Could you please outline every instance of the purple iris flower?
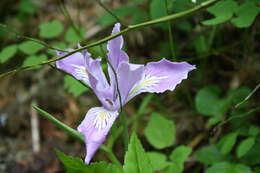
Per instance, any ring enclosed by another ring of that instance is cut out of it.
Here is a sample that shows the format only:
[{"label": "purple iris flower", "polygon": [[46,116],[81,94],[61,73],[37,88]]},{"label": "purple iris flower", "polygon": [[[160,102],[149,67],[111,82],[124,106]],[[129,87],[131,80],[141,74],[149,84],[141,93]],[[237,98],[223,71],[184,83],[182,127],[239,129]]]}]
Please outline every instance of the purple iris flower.
[{"label": "purple iris flower", "polygon": [[[173,62],[163,59],[157,62],[151,62],[145,65],[129,63],[129,56],[122,50],[123,44],[123,39],[122,35],[108,41],[107,50],[108,48],[108,60],[113,68],[108,65],[109,82],[108,83],[100,64],[102,58],[93,59],[87,51],[81,53],[79,52],[69,56],[56,62],[56,67],[70,74],[90,87],[95,93],[102,104],[102,107],[92,107],[87,113],[84,119],[78,127],[78,131],[84,135],[86,146],[86,153],[85,162],[89,163],[96,151],[104,141],[109,131],[119,114],[120,106],[120,102],[117,87],[117,81],[118,81],[118,88],[120,93],[122,106],[124,105],[131,99],[137,95],[144,92],[157,93],[161,93],[167,90],[173,91],[182,80],[187,78],[188,72],[194,69],[196,67],[185,62]],[[118,22],[114,27],[112,33],[113,34],[120,32],[120,25]],[[58,52],[58,55],[63,55],[67,52]],[[116,80],[115,74],[112,72],[114,68],[118,80]]]}]

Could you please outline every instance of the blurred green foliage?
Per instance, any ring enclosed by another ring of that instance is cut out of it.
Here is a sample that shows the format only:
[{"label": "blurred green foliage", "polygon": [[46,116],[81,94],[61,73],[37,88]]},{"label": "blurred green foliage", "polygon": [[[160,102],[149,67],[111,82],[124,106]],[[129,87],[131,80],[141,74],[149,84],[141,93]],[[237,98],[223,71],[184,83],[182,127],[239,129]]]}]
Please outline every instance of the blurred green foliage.
[{"label": "blurred green foliage", "polygon": [[[160,97],[155,97],[152,103],[155,108],[163,108],[157,113],[153,112],[151,116],[147,116],[142,127],[146,141],[147,153],[136,135],[132,136],[123,167],[119,167],[110,163],[102,162],[85,165],[81,159],[68,156],[61,152],[56,152],[59,158],[69,172],[110,172],[127,172],[131,173],[142,172],[148,173],[158,171],[165,173],[183,173],[185,161],[192,155],[197,163],[195,173],[204,171],[208,173],[259,173],[260,155],[260,143],[259,138],[260,128],[252,123],[248,117],[256,114],[249,99],[237,108],[233,107],[244,100],[252,91],[247,86],[229,90],[217,85],[202,82],[208,73],[205,69],[213,68],[214,64],[208,61],[207,57],[217,52],[215,45],[227,46],[225,40],[226,28],[220,30],[222,26],[229,27],[248,36],[241,28],[247,28],[247,32],[254,23],[260,10],[258,0],[221,0],[195,16],[187,17],[173,21],[173,30],[180,35],[174,34],[174,48],[177,55],[181,55],[178,60],[186,60],[181,57],[186,55],[194,56],[198,67],[196,79],[201,82],[196,86],[189,87],[195,90],[194,97],[185,91],[184,103],[191,96],[189,107],[197,117],[207,121],[207,131],[218,131],[204,140],[199,149],[181,145],[176,138],[177,129],[175,119],[166,113],[169,107],[162,106]],[[193,4],[190,0],[152,0],[148,1],[142,0],[132,0],[125,6],[109,9],[126,24],[135,24],[186,10],[206,1],[200,0]],[[71,25],[67,26],[62,21],[55,19],[43,22],[39,24],[37,36],[54,47],[65,50],[69,47],[76,47],[77,43],[84,41],[86,28],[77,26],[78,31]],[[21,66],[26,66],[44,61],[56,55],[54,50],[49,50],[41,44],[31,41],[18,41],[8,40],[6,45],[0,51],[0,65],[4,66],[21,56],[25,57]],[[159,57],[171,58],[170,47],[166,32],[167,26],[164,22],[163,24],[155,25],[154,38],[145,41],[148,47],[151,41],[160,52]],[[76,97],[83,95],[89,89],[69,75],[64,75],[64,88]],[[19,19],[25,22],[26,16],[36,14],[39,7],[32,0],[18,0]],[[151,99],[150,95],[141,101],[140,108],[134,116],[138,118],[142,117],[151,111],[147,106]],[[106,12],[97,19],[98,24],[105,28],[116,22],[115,18]],[[98,45],[89,49],[94,57],[105,56]],[[134,131],[140,130],[135,120],[133,127]],[[5,32],[0,30],[1,37],[5,37]],[[105,63],[101,65],[105,69],[107,64]],[[246,39],[242,42],[247,46]],[[104,51],[107,45],[103,44]],[[116,134],[113,130],[111,136]],[[139,59],[135,60],[139,63]]]}]

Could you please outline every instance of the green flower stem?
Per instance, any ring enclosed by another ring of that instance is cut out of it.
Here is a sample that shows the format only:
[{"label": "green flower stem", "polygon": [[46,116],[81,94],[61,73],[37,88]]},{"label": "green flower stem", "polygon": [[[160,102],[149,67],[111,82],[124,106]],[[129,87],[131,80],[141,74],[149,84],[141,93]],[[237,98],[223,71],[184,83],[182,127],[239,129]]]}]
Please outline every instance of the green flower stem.
[{"label": "green flower stem", "polygon": [[122,130],[123,134],[123,139],[125,152],[127,151],[128,147],[129,140],[128,127],[126,113],[123,111],[122,110],[120,116],[122,127],[123,125],[123,132]]},{"label": "green flower stem", "polygon": [[[84,138],[84,136],[82,134],[70,127],[58,120],[54,117],[52,115],[36,106],[33,106],[34,109],[43,117],[47,119],[58,127],[71,136],[80,141],[84,143],[85,143]],[[116,157],[110,148],[103,145],[100,148],[102,151],[106,153],[106,155],[113,163],[118,165],[121,166],[121,164]]]},{"label": "green flower stem", "polygon": [[119,36],[131,31],[135,29],[146,27],[152,25],[169,21],[175,19],[183,17],[193,13],[214,3],[220,0],[209,0],[205,2],[204,2],[193,8],[186,10],[185,11],[173,14],[163,17],[153,20],[134,25],[131,25],[124,29],[122,31],[112,35],[108,36],[97,41],[86,45],[80,48],[70,52],[63,56],[56,57],[52,59],[44,61],[43,61],[40,63],[35,64],[17,68],[11,71],[4,73],[3,72],[0,76],[0,78],[11,74],[14,74],[23,70],[25,70],[31,68],[35,66],[47,64],[51,63],[64,58],[73,54],[77,52],[79,52],[88,48],[96,46],[103,43],[107,42],[107,41]]},{"label": "green flower stem", "polygon": [[[170,45],[170,49],[172,57],[172,59],[175,59],[174,45],[173,41],[173,37],[172,28],[171,21],[169,21],[167,22],[168,28],[169,39]],[[167,0],[164,0],[165,4],[165,7],[167,15],[169,15],[169,11],[168,7]]]}]

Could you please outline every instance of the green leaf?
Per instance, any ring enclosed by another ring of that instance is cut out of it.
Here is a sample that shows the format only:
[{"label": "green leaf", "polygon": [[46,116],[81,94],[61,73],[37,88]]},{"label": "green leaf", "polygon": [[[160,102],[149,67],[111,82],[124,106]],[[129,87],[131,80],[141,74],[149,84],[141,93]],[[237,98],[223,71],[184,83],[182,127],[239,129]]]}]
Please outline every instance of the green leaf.
[{"label": "green leaf", "polygon": [[260,162],[260,141],[259,143],[256,139],[255,145],[243,156],[240,160],[249,165],[256,165],[258,164],[259,166]]},{"label": "green leaf", "polygon": [[[137,8],[132,6],[125,6],[120,8],[114,9],[111,10],[115,15],[121,19],[126,18],[124,17],[132,16],[132,14],[134,14]],[[99,23],[104,26],[110,25],[116,22],[117,22],[115,18],[111,14],[105,13],[105,14],[101,16],[98,20],[98,24]]]},{"label": "green leaf", "polygon": [[[27,57],[24,61],[22,66],[25,67],[23,66],[27,66],[39,63],[43,61],[47,60],[47,56],[43,54],[39,55],[31,55]],[[32,68],[30,69],[37,69],[41,67],[39,66],[37,66]]]},{"label": "green leaf", "polygon": [[211,146],[207,146],[203,148],[199,151],[196,154],[196,159],[202,163],[207,164],[213,164],[217,162],[219,162],[225,160],[225,156],[219,151],[215,145],[209,145]]},{"label": "green leaf", "polygon": [[137,134],[132,134],[129,145],[128,146],[128,150],[126,153],[125,158],[125,162],[123,167],[124,171],[124,173],[152,173],[152,166],[149,159],[136,135]]},{"label": "green leaf", "polygon": [[250,137],[246,139],[241,142],[238,146],[236,152],[238,158],[240,158],[246,154],[253,146],[255,143],[255,139],[254,137]]},{"label": "green leaf", "polygon": [[20,51],[21,50],[24,53],[28,55],[31,55],[36,53],[40,50],[44,48],[44,46],[40,44],[33,41],[25,41],[21,43],[20,43],[18,47]]},{"label": "green leaf", "polygon": [[174,150],[173,150],[170,156],[170,158],[172,161],[171,165],[166,169],[166,173],[181,173],[183,171],[184,167],[184,163],[185,161],[191,153],[192,151],[193,150],[189,147],[185,146],[179,146]]},{"label": "green leaf", "polygon": [[239,28],[243,28],[251,26],[251,25],[254,21],[260,10],[260,8],[256,6],[257,5],[253,2],[251,1],[247,1],[241,5],[235,12],[237,17],[233,18],[232,20],[232,24]]},{"label": "green leaf", "polygon": [[237,8],[237,3],[235,1],[231,0],[223,0],[216,3],[216,4],[212,6],[207,9],[208,11],[209,12],[215,16],[215,18],[207,20],[202,22],[205,25],[214,25],[222,23],[228,21],[232,17],[234,13]]},{"label": "green leaf", "polygon": [[[150,15],[152,19],[156,19],[167,15],[167,11],[164,0],[152,0],[150,4]],[[163,24],[158,24],[154,26],[162,27],[164,27],[167,25]]]},{"label": "green leaf", "polygon": [[66,169],[68,173],[123,173],[121,168],[115,165],[104,162],[92,163],[89,165],[85,164],[82,160],[82,159],[69,156],[68,156],[61,152],[56,150],[56,153],[59,158],[60,161],[62,162]]},{"label": "green leaf", "polygon": [[163,169],[169,164],[166,160],[166,156],[164,154],[157,152],[147,152],[147,154],[151,163],[153,171],[158,171]]},{"label": "green leaf", "polygon": [[68,92],[73,94],[73,95],[77,97],[81,95],[85,92],[88,91],[88,88],[78,81],[72,77],[68,75],[67,74],[64,78],[64,88],[68,90]]},{"label": "green leaf", "polygon": [[207,47],[207,43],[204,35],[199,35],[194,41],[194,46],[196,51],[198,55],[205,53],[208,49]]},{"label": "green leaf", "polygon": [[237,132],[234,132],[230,133],[222,138],[220,142],[221,147],[220,150],[222,154],[228,154],[232,149],[236,142],[238,133]]},{"label": "green leaf", "polygon": [[175,124],[171,121],[166,119],[162,116],[157,113],[153,113],[151,117],[149,122],[144,131],[145,136],[150,144],[154,147],[158,149],[162,149],[173,145],[175,140]]},{"label": "green leaf", "polygon": [[260,133],[260,128],[255,126],[251,125],[249,129],[249,133],[248,131],[249,135],[256,136]]},{"label": "green leaf", "polygon": [[221,163],[217,163],[212,166],[206,170],[206,173],[252,173],[251,169],[245,165],[241,164],[233,164],[226,162],[219,162]]},{"label": "green leaf", "polygon": [[65,40],[70,43],[80,43],[78,42],[82,41],[82,39],[84,35],[84,28],[80,28],[80,35],[72,28],[74,27],[69,27],[65,34]]},{"label": "green leaf", "polygon": [[208,116],[216,115],[217,109],[217,105],[219,104],[220,100],[218,97],[219,93],[220,95],[220,90],[218,87],[214,86],[208,86],[206,87],[201,89],[197,94],[195,98],[195,102],[197,111],[202,114]]},{"label": "green leaf", "polygon": [[[239,103],[243,101],[251,92],[252,90],[246,87],[243,87],[236,89],[229,92],[227,97],[231,103],[232,104],[234,105]],[[239,106],[241,107],[245,106],[245,104],[244,102],[242,105]]]},{"label": "green leaf", "polygon": [[54,20],[49,22],[41,24],[40,25],[40,34],[39,32],[40,37],[46,38],[48,39],[53,38],[59,36],[64,29],[64,28],[61,22],[57,20]]},{"label": "green leaf", "polygon": [[37,10],[36,5],[31,1],[33,0],[20,0],[18,6],[19,11],[27,14],[32,14],[36,12]]},{"label": "green leaf", "polygon": [[3,63],[7,61],[14,56],[17,51],[17,45],[13,44],[15,45],[10,45],[2,49],[2,51],[0,53],[0,63]]}]

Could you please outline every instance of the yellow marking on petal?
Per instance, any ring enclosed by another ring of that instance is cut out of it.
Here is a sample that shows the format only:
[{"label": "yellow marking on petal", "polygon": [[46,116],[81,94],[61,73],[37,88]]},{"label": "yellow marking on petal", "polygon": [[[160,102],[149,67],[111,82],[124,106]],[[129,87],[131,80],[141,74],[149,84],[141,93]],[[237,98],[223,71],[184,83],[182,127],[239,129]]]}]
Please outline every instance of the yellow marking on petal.
[{"label": "yellow marking on petal", "polygon": [[157,81],[157,79],[155,78],[146,78],[148,79],[143,79],[140,83],[133,88],[129,95],[130,96],[134,95],[136,93],[144,87],[151,85]]},{"label": "yellow marking on petal", "polygon": [[108,115],[108,113],[104,112],[100,115],[99,114],[99,118],[101,121],[105,120],[105,119]]}]

